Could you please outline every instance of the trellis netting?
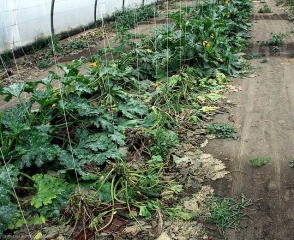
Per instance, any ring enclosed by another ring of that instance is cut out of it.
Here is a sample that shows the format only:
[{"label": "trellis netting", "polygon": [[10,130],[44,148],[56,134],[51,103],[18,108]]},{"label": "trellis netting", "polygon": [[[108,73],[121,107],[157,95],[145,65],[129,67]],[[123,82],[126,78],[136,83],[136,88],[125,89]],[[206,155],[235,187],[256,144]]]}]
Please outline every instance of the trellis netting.
[{"label": "trellis netting", "polygon": [[88,26],[103,18],[109,17],[117,10],[119,10],[125,7],[133,7],[155,3],[157,0],[82,0],[24,0],[0,0],[0,53],[7,51],[14,50],[31,44],[39,39],[46,38],[53,34],[59,34],[63,32],[78,31],[83,31],[87,25]]}]

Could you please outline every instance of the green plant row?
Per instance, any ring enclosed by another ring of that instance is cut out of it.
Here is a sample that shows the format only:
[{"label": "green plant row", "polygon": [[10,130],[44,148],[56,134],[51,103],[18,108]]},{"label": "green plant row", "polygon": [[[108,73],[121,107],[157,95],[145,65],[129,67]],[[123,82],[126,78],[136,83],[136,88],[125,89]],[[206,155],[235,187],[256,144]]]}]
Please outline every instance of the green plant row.
[{"label": "green plant row", "polygon": [[[75,60],[71,65],[59,66],[63,73],[62,77],[51,71],[45,79],[22,83],[16,83],[8,87],[0,87],[0,93],[6,100],[17,99],[18,105],[0,112],[0,144],[1,150],[0,177],[0,236],[8,229],[12,230],[24,225],[24,219],[18,206],[22,206],[28,223],[82,223],[94,231],[102,231],[110,225],[117,212],[134,219],[133,210],[137,208],[139,217],[151,218],[153,211],[164,210],[154,198],[161,198],[167,193],[173,195],[181,191],[181,186],[174,181],[167,181],[162,177],[168,164],[169,156],[180,140],[175,132],[178,125],[178,117],[185,109],[189,109],[190,114],[185,116],[187,121],[201,121],[203,114],[214,109],[215,102],[222,97],[221,92],[227,82],[226,74],[235,75],[243,72],[244,60],[238,53],[246,46],[247,31],[250,25],[248,19],[252,3],[241,1],[226,1],[220,5],[214,0],[195,7],[185,8],[168,16],[174,22],[156,30],[156,34],[136,44],[131,41],[132,35],[125,31],[118,32],[116,47],[103,49],[100,54],[92,57],[87,75],[79,74],[79,68],[85,63],[81,60]],[[107,60],[101,57],[110,53],[118,58]],[[25,93],[29,97],[25,102],[22,97]],[[123,154],[123,149],[127,149],[127,154]],[[85,221],[82,216],[89,216]]]}]

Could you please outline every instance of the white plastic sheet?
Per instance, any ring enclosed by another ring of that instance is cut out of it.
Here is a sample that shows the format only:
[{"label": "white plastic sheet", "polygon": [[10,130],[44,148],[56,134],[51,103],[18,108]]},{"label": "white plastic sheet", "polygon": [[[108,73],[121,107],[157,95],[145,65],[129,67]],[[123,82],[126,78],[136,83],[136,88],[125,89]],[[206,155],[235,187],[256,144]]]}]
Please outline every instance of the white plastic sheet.
[{"label": "white plastic sheet", "polygon": [[35,1],[37,0],[0,0],[0,22],[1,26],[0,37],[0,52],[17,48],[34,42],[37,38],[49,36],[50,32],[50,12],[51,0]]},{"label": "white plastic sheet", "polygon": [[56,34],[73,30],[78,28],[82,30],[88,25],[94,22],[94,14],[95,0],[56,0],[54,7],[54,33]]},{"label": "white plastic sheet", "polygon": [[139,0],[125,0],[125,7],[130,8],[128,7],[134,8],[134,7],[142,5],[143,1],[141,0],[137,1]]},{"label": "white plastic sheet", "polygon": [[123,5],[123,0],[98,0],[97,5],[97,10],[96,8],[97,14],[97,20],[100,19],[105,18],[109,18],[115,11],[120,10],[122,9]]},{"label": "white plastic sheet", "polygon": [[[45,38],[50,36],[51,32],[51,8],[52,0],[0,0],[0,53],[12,50],[31,44],[40,38]],[[122,9],[124,1],[126,7],[131,7],[140,6],[143,2],[143,0],[97,0],[97,8],[95,9],[95,0],[55,0],[53,17],[54,33],[57,34],[64,32],[69,32],[74,29],[77,29],[83,31],[87,25],[95,22],[95,12],[96,10],[96,20],[109,17],[117,10]],[[144,0],[145,6],[156,2],[156,0]]]}]

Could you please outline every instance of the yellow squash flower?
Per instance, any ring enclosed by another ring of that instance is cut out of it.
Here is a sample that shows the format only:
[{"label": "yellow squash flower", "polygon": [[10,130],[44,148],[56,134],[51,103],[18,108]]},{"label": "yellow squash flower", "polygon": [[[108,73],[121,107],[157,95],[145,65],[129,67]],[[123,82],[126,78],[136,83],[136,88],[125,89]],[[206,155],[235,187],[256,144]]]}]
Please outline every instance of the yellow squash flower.
[{"label": "yellow squash flower", "polygon": [[203,41],[203,46],[210,48],[209,47],[212,45],[207,41]]},{"label": "yellow squash flower", "polygon": [[53,93],[53,96],[56,97],[61,94],[60,93],[60,92],[59,88],[55,88],[55,93]]},{"label": "yellow squash flower", "polygon": [[96,61],[91,64],[90,65],[90,66],[95,67],[97,67],[97,62]]},{"label": "yellow squash flower", "polygon": [[229,2],[229,0],[225,0],[225,4],[228,4]]},{"label": "yellow squash flower", "polygon": [[211,39],[215,39],[213,38],[215,37],[213,33],[211,33],[210,36]]},{"label": "yellow squash flower", "polygon": [[222,58],[219,58],[218,61],[222,63],[224,62]]},{"label": "yellow squash flower", "polygon": [[230,18],[230,13],[227,13],[226,16],[228,18]]}]

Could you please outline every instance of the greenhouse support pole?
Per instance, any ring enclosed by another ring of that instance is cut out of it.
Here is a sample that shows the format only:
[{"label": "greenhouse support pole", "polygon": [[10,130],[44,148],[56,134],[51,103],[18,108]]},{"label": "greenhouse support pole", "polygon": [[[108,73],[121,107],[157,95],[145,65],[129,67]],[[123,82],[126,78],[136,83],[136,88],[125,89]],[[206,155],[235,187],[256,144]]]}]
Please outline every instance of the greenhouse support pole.
[{"label": "greenhouse support pole", "polygon": [[51,5],[51,35],[54,36],[54,10],[55,0],[52,0]]},{"label": "greenhouse support pole", "polygon": [[142,0],[142,4],[144,7],[145,3],[145,0]]},{"label": "greenhouse support pole", "polygon": [[122,9],[125,10],[125,0],[123,0],[122,5]]},{"label": "greenhouse support pole", "polygon": [[98,0],[95,0],[94,11],[94,22],[96,28],[97,26],[97,6]]}]

